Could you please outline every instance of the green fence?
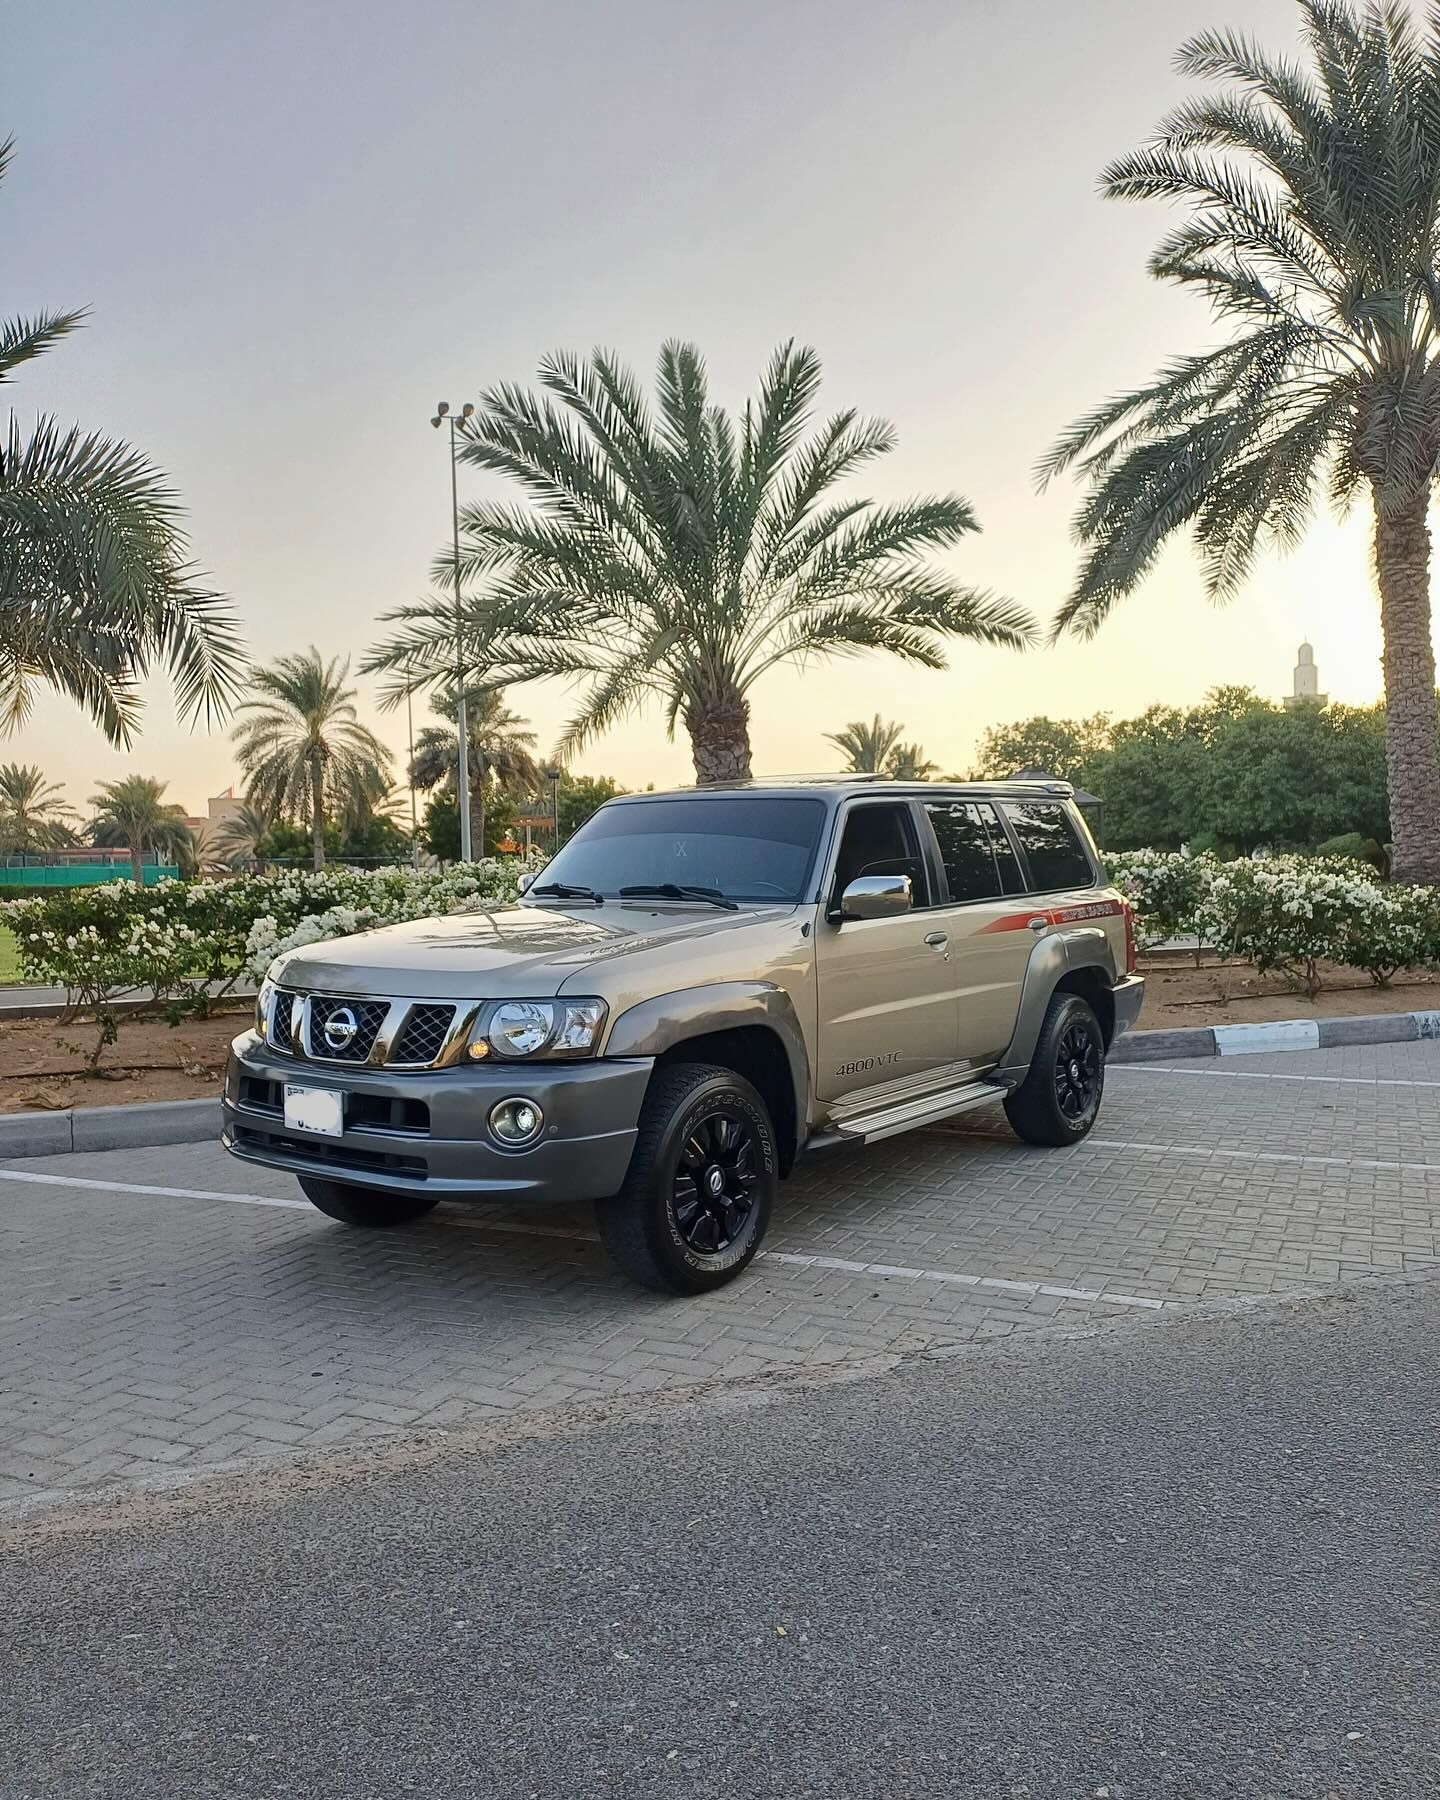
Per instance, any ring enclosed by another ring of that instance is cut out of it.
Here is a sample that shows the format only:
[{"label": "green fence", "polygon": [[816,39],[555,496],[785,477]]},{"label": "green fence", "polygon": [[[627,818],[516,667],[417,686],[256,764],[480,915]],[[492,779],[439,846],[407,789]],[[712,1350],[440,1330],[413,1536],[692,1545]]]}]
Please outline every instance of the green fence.
[{"label": "green fence", "polygon": [[[130,866],[127,859],[116,864],[94,863],[36,864],[0,867],[0,897],[4,897],[4,890],[22,888],[28,890],[96,885],[130,877]],[[177,865],[142,864],[143,885],[154,885],[162,879],[179,877]]]}]

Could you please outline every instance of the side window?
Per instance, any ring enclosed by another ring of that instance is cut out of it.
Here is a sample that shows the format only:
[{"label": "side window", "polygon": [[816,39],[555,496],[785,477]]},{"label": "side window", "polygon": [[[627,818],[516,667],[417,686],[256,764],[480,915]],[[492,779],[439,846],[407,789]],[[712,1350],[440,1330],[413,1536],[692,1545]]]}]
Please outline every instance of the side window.
[{"label": "side window", "polygon": [[937,839],[952,902],[976,901],[996,897],[1004,891],[989,828],[977,802],[957,799],[952,801],[926,801],[925,810]]},{"label": "side window", "polygon": [[1000,880],[999,892],[1006,895],[1021,893],[1025,887],[1025,881],[1011,841],[991,802],[977,802],[977,809],[988,833]]},{"label": "side window", "polygon": [[1006,803],[1005,812],[1029,866],[1033,891],[1042,892],[1095,885],[1095,876],[1089,859],[1063,805],[1053,802]]},{"label": "side window", "polygon": [[863,875],[904,874],[911,878],[916,908],[929,905],[927,872],[918,844],[913,820],[908,806],[897,804],[863,804],[852,809],[846,817],[837,864],[832,899],[836,902],[846,885]]}]

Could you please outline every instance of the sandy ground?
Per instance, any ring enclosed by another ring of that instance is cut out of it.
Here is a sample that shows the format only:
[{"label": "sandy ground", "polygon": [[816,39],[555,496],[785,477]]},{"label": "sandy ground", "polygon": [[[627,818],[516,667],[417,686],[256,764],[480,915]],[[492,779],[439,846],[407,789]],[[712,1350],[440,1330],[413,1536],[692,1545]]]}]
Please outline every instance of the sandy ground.
[{"label": "sandy ground", "polygon": [[1321,966],[1325,986],[1313,1001],[1281,976],[1260,977],[1249,963],[1204,961],[1199,968],[1187,957],[1141,958],[1148,988],[1139,1027],[1153,1029],[1433,1010],[1440,1010],[1440,979],[1422,974],[1397,976],[1389,988],[1376,988],[1362,971],[1327,965]]},{"label": "sandy ground", "polygon": [[[52,1018],[0,1021],[0,1113],[208,1097],[217,1093],[229,1041],[249,1024],[248,1005],[207,1020],[192,1020],[172,1029],[162,1018],[122,1017],[118,1041],[106,1049],[98,1075],[85,1075],[84,1062],[94,1039],[94,1026],[80,1020],[66,1025]],[[1148,989],[1140,1026],[1149,1029],[1440,1009],[1440,979],[1398,977],[1389,989],[1378,989],[1352,969],[1328,969],[1323,992],[1313,1002],[1278,977],[1260,978],[1248,964],[1207,962],[1197,969],[1189,958],[1142,958]]]},{"label": "sandy ground", "polygon": [[121,1016],[118,1041],[106,1048],[98,1074],[87,1076],[83,1068],[97,1036],[94,1024],[81,1019],[67,1024],[53,1018],[0,1020],[0,1112],[47,1110],[145,1101],[205,1098],[217,1094],[229,1041],[248,1025],[252,1010],[247,1006],[232,1013],[170,1027],[163,1018]]}]

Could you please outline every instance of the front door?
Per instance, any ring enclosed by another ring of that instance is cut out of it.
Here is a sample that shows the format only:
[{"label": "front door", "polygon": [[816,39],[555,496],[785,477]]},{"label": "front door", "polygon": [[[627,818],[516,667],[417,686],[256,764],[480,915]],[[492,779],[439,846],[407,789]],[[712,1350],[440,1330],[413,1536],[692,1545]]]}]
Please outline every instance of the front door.
[{"label": "front door", "polygon": [[[843,821],[840,844],[826,898],[831,917],[818,922],[817,965],[820,1000],[816,1092],[825,1101],[922,1077],[955,1062],[957,1019],[943,928],[930,911],[930,872],[909,803],[865,801],[851,804]],[[833,914],[845,886],[860,875],[905,874],[912,882],[915,910],[887,919],[835,921]]]}]

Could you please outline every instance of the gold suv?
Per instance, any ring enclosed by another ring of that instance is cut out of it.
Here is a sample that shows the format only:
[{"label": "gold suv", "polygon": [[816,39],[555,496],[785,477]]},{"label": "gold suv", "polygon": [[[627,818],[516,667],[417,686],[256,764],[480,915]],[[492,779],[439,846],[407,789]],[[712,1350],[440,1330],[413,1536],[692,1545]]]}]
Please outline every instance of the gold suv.
[{"label": "gold suv", "polygon": [[294,1172],[317,1208],[353,1226],[398,1226],[443,1201],[594,1201],[603,1240],[624,1271],[651,1287],[694,1294],[733,1279],[761,1246],[779,1183],[801,1152],[870,1142],[985,1104],[1001,1104],[1022,1139],[1062,1147],[1084,1138],[1099,1114],[1108,1046],[1137,1019],[1142,998],[1129,905],[1108,882],[1068,786],[1047,781],[941,785],[840,777],[627,796],[604,805],[512,904],[380,929],[294,951],[273,965],[259,995],[255,1028],[235,1041],[227,1074],[225,1144],[239,1158]]}]

